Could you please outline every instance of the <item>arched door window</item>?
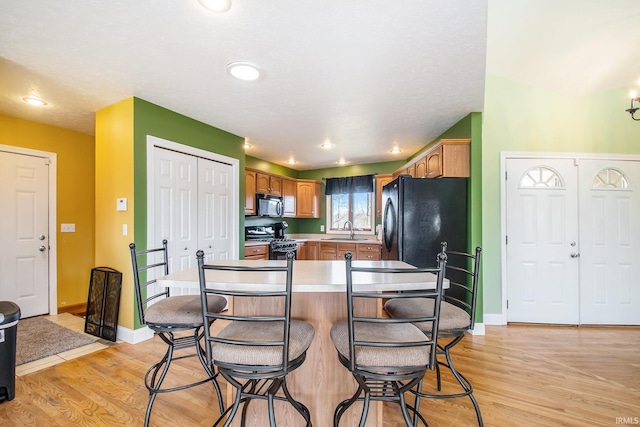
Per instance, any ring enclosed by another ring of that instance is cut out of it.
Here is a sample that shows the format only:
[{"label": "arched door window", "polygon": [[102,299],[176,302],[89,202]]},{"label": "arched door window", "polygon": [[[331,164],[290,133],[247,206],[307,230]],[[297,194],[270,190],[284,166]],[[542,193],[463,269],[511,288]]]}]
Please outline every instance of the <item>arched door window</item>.
[{"label": "arched door window", "polygon": [[554,189],[564,189],[565,185],[560,175],[551,168],[543,166],[537,166],[532,168],[531,168],[525,172],[520,179],[519,186],[521,188],[531,188]]},{"label": "arched door window", "polygon": [[630,188],[628,179],[624,172],[614,168],[609,168],[603,169],[594,177],[592,184],[591,189],[626,190]]}]

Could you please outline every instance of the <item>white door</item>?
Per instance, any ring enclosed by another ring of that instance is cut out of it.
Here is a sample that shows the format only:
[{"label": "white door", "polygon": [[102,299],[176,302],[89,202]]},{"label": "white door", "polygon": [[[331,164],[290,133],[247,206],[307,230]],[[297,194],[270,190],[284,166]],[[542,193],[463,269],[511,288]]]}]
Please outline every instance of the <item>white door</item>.
[{"label": "white door", "polygon": [[[163,238],[168,240],[169,270],[175,272],[197,266],[196,253],[200,248],[204,251],[207,260],[220,259],[232,259],[233,247],[233,235],[236,231],[236,226],[232,220],[233,182],[233,167],[228,164],[166,149],[154,147],[154,207],[153,212],[154,234],[157,238],[154,247],[159,247]],[[198,293],[198,289],[172,289],[174,295]]]},{"label": "white door", "polygon": [[197,248],[204,250],[206,261],[232,259],[232,244],[233,222],[230,216],[232,211],[231,206],[232,198],[232,166],[227,164],[206,159],[198,158],[198,231],[197,235],[198,239]]},{"label": "white door", "polygon": [[49,267],[48,192],[49,180],[48,159],[26,155],[4,152],[0,152],[0,248],[0,300],[12,301],[20,306],[22,318],[49,313]]},{"label": "white door", "polygon": [[575,254],[579,253],[578,243],[577,174],[573,159],[506,159],[506,224],[507,318],[508,322],[521,322],[567,324],[577,324],[579,320],[579,262]]},{"label": "white door", "polygon": [[580,230],[581,249],[580,254],[580,324],[609,324],[640,325],[640,319],[640,238],[640,162],[632,161],[581,160],[579,168]]},{"label": "white door", "polygon": [[196,157],[156,147],[154,155],[155,164],[154,213],[154,227],[158,242],[153,243],[154,247],[160,247],[163,239],[168,240],[169,266],[171,272],[180,271],[195,265],[192,260],[197,249],[197,228],[198,164]]}]

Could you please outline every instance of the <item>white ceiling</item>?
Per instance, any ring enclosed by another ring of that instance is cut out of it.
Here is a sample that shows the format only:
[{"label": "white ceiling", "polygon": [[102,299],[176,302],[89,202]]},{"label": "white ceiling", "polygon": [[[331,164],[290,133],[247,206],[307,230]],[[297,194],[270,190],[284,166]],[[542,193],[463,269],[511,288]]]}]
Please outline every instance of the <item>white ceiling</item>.
[{"label": "white ceiling", "polygon": [[[404,0],[395,2],[379,0],[234,0],[230,11],[219,15],[203,9],[196,0],[26,0],[0,2],[0,113],[93,135],[95,111],[125,99],[135,96],[248,139],[253,146],[246,154],[284,165],[291,155],[299,162],[290,167],[301,170],[335,166],[341,156],[352,164],[397,160],[389,151],[395,141],[402,148],[401,158],[408,157],[469,113],[483,110],[485,72],[571,96],[579,96],[631,85],[640,75],[640,63],[633,25],[640,13],[638,0]],[[263,71],[257,82],[241,82],[228,76],[224,66],[233,61],[251,61]],[[49,103],[35,110],[20,99],[36,93]],[[328,137],[337,147],[327,152],[318,146]]]}]

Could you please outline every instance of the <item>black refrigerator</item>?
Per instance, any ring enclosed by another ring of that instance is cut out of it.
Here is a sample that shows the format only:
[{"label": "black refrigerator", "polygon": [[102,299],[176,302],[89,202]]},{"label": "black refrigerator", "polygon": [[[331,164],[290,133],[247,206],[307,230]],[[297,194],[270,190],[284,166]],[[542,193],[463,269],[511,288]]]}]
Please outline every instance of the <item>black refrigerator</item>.
[{"label": "black refrigerator", "polygon": [[402,175],[383,187],[382,196],[383,211],[382,226],[382,260],[401,260],[420,268],[435,267],[441,242],[447,241],[449,250],[467,252],[467,196],[468,178],[441,178],[437,179],[413,178],[408,175]]}]

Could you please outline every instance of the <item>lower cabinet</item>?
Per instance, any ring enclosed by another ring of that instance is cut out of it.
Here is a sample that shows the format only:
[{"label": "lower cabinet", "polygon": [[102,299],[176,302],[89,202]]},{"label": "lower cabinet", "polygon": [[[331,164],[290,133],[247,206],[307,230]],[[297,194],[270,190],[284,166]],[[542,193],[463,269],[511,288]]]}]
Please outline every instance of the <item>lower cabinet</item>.
[{"label": "lower cabinet", "polygon": [[307,248],[308,244],[305,242],[300,242],[302,243],[297,243],[297,250],[296,259],[299,260],[305,260],[309,259],[307,255]]},{"label": "lower cabinet", "polygon": [[320,259],[319,256],[319,242],[311,242],[311,241],[306,243],[306,259],[311,260],[316,260]]},{"label": "lower cabinet", "polygon": [[269,253],[268,249],[269,245],[265,244],[263,245],[258,245],[246,246],[245,249],[244,259],[268,259]]},{"label": "lower cabinet", "polygon": [[379,261],[381,258],[381,245],[377,244],[371,244],[361,243],[357,245],[357,259],[362,260]]},{"label": "lower cabinet", "polygon": [[318,244],[318,256],[313,258],[310,250],[307,254],[307,259],[326,260],[344,260],[345,255],[347,252],[351,252],[353,256],[352,260],[380,260],[380,254],[381,246],[378,244],[342,242],[309,242],[309,244],[314,243]]}]

